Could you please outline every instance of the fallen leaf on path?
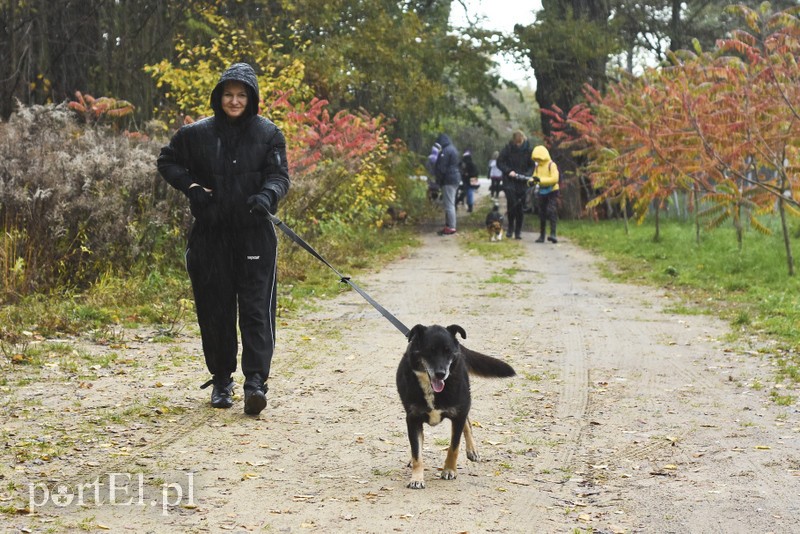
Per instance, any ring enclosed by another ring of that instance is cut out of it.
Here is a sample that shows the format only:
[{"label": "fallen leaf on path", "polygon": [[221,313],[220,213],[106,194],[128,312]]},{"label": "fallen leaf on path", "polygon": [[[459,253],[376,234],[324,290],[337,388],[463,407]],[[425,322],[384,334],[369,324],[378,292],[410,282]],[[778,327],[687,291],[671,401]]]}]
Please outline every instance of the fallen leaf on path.
[{"label": "fallen leaf on path", "polygon": [[523,486],[529,486],[530,484],[527,480],[517,479],[511,479],[510,481],[509,479],[509,483],[515,484]]},{"label": "fallen leaf on path", "polygon": [[760,450],[769,450],[772,448],[769,446],[763,445],[762,445],[755,446],[755,449]]}]

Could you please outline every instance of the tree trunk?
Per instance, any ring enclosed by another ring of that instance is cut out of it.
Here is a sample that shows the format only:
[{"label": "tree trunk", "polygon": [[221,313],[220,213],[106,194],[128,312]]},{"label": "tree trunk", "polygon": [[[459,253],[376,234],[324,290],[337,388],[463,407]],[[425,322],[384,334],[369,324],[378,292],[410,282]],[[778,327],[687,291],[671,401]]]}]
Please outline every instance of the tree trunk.
[{"label": "tree trunk", "polygon": [[660,219],[661,203],[660,199],[655,202],[655,234],[653,238],[653,242],[661,242],[660,229]]},{"label": "tree trunk", "polygon": [[[794,263],[791,244],[790,234],[786,218],[785,207],[784,205],[786,201],[784,196],[781,196],[778,202],[778,207],[781,223],[784,245],[786,252],[789,276],[794,276]],[[782,172],[781,183],[781,191],[786,191],[786,181],[785,172]]]},{"label": "tree trunk", "polygon": [[733,222],[736,231],[738,250],[740,253],[743,249],[743,229],[741,221],[741,205],[737,205],[735,209],[735,214]]},{"label": "tree trunk", "polygon": [[629,222],[627,212],[627,198],[623,196],[622,201],[622,209],[625,228],[625,232],[626,236],[629,235]]},{"label": "tree trunk", "polygon": [[693,184],[693,193],[694,203],[695,217],[694,217],[696,237],[696,244],[700,245],[700,226],[699,211],[700,213],[699,204],[699,195],[698,188],[697,184]]}]

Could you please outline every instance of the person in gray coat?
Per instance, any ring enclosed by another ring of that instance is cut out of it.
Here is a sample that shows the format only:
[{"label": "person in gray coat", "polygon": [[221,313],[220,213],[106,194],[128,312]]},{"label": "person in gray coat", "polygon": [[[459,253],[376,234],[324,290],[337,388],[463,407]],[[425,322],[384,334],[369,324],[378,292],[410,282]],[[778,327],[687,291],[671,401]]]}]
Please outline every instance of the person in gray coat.
[{"label": "person in gray coat", "polygon": [[445,219],[445,227],[437,233],[440,235],[451,235],[456,233],[456,198],[458,187],[461,182],[460,161],[460,154],[447,134],[440,134],[436,141],[442,147],[435,165],[435,171],[437,182],[441,187]]}]

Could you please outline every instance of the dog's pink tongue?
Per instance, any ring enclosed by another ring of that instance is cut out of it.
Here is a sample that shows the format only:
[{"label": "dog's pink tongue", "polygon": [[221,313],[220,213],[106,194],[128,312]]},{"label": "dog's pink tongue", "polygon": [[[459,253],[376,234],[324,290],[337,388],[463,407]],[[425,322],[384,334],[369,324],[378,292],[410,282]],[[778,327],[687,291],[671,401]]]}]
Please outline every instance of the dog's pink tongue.
[{"label": "dog's pink tongue", "polygon": [[444,380],[438,379],[432,379],[431,382],[432,388],[436,393],[443,391],[445,384]]}]

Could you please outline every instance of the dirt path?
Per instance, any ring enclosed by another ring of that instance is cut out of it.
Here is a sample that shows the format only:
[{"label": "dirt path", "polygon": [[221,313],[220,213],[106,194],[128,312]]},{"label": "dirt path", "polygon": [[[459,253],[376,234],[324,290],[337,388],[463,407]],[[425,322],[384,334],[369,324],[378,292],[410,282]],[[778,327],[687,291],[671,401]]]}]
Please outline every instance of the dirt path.
[{"label": "dirt path", "polygon": [[[463,236],[440,238],[428,232],[422,247],[378,273],[358,279],[359,284],[406,324],[459,323],[467,332],[466,346],[501,357],[513,365],[520,376],[507,380],[474,379],[472,420],[482,462],[471,463],[462,452],[456,481],[435,478],[445,455],[450,423],[425,429],[426,490],[407,490],[409,452],[402,409],[394,387],[394,372],[405,345],[404,338],[353,291],[321,304],[320,311],[281,324],[267,410],[256,420],[241,414],[241,397],[233,410],[214,410],[207,406],[208,392],[196,388],[207,377],[200,365],[198,336],[191,328],[179,343],[166,344],[130,334],[123,344],[91,347],[119,356],[88,379],[66,379],[52,368],[53,379],[3,389],[6,449],[0,478],[16,488],[0,494],[7,503],[33,502],[35,515],[4,513],[7,531],[220,532],[310,532],[555,533],[576,532],[775,533],[800,532],[800,414],[795,406],[781,407],[770,401],[772,368],[767,360],[725,340],[728,328],[714,318],[670,314],[673,303],[662,291],[612,283],[599,276],[597,260],[564,239],[557,245],[535,244],[531,233],[520,242],[501,242],[496,247],[519,247],[519,257],[492,261],[462,248]],[[37,436],[73,436],[57,456],[19,462],[9,452]],[[61,495],[74,497],[70,505],[54,504]],[[85,487],[80,507],[76,488]]]}]

